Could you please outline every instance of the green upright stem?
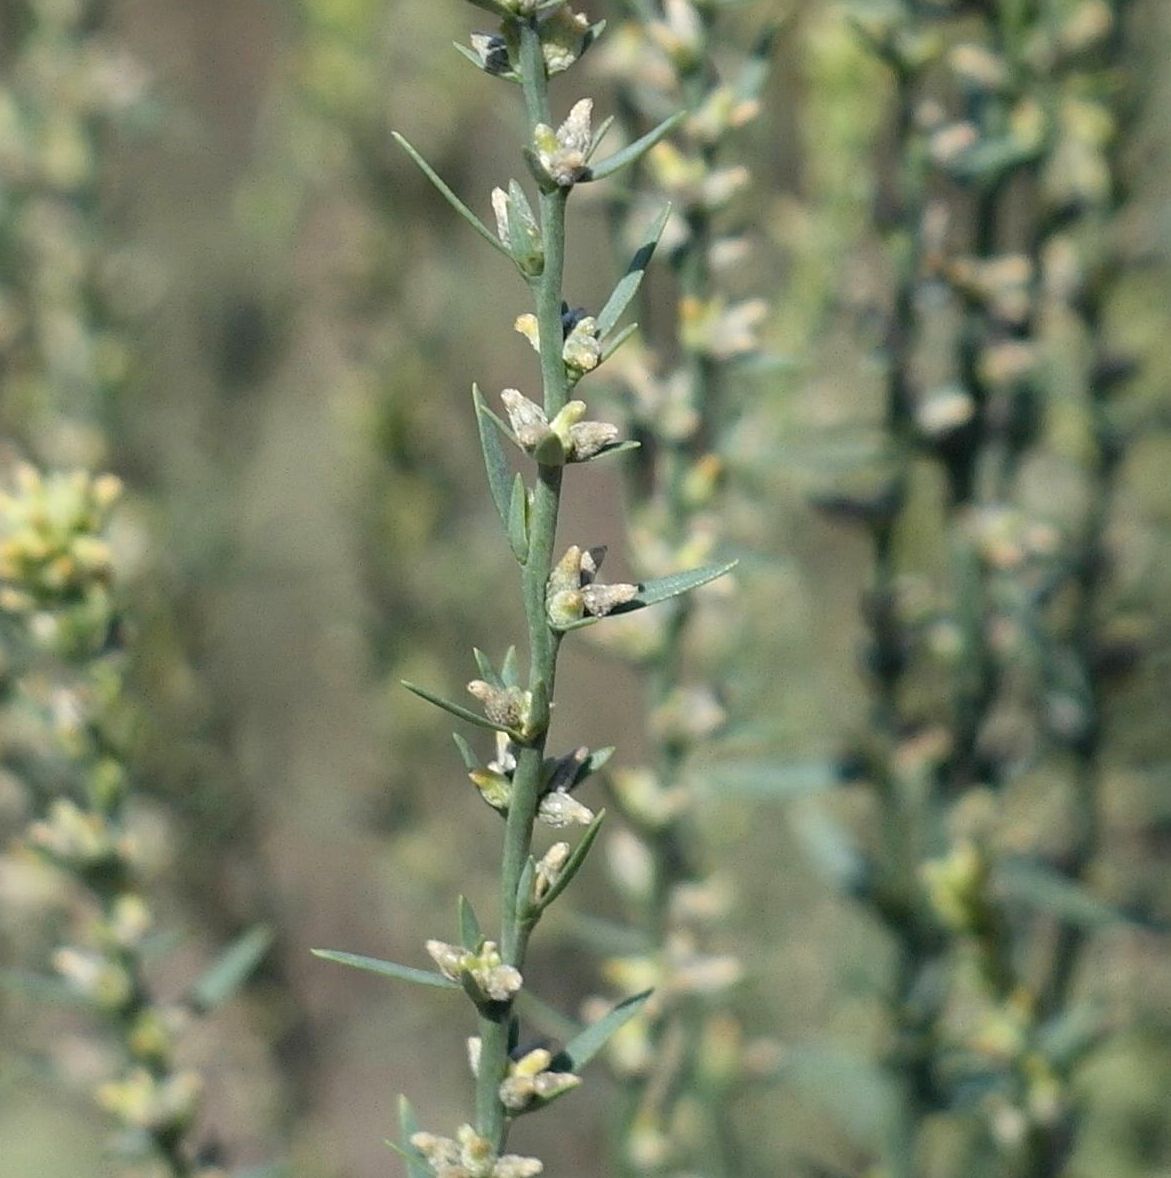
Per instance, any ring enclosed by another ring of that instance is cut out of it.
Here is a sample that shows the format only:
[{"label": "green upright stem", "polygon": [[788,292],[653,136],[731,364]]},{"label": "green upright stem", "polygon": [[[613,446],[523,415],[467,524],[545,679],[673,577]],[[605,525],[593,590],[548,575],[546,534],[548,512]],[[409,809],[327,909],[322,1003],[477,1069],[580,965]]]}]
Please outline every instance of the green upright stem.
[{"label": "green upright stem", "polygon": [[[562,484],[562,467],[540,465],[532,495],[528,555],[522,571],[522,588],[530,651],[529,689],[537,700],[550,700],[554,689],[560,635],[547,622],[545,594],[553,563]],[[501,877],[501,954],[505,963],[523,969],[529,929],[521,918],[519,885],[531,852],[533,827],[539,800],[548,722],[547,701],[543,713],[531,719],[536,735],[519,751],[505,829]],[[551,419],[568,399],[568,381],[562,353],[564,334],[562,315],[567,188],[541,194],[539,207],[546,262],[540,277],[532,281],[540,338],[540,358],[545,412]],[[508,1070],[508,1032],[512,1005],[502,1005],[480,1016],[481,1053],[476,1092],[476,1130],[502,1151],[507,1134],[508,1118],[497,1091]],[[521,23],[520,57],[530,142],[537,124],[550,122],[548,85],[538,27],[532,18]]]}]

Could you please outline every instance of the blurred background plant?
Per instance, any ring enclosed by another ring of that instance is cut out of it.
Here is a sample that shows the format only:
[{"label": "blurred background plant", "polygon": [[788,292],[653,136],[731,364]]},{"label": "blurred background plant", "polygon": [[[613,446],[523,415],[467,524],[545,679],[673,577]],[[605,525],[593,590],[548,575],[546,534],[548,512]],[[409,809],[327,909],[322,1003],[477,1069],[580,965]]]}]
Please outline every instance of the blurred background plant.
[{"label": "blurred background plant", "polygon": [[[520,622],[513,603],[495,589],[513,571],[481,489],[477,437],[466,412],[466,373],[498,389],[528,356],[510,300],[482,304],[499,271],[389,139],[400,127],[460,193],[490,192],[523,136],[516,121],[478,100],[461,58],[422,51],[481,25],[464,5],[418,0],[110,0],[85,16],[85,37],[141,64],[113,71],[123,106],[100,105],[99,168],[36,250],[63,253],[39,282],[74,289],[78,217],[87,251],[85,311],[103,325],[102,395],[61,402],[22,306],[35,269],[10,252],[27,169],[9,145],[36,122],[2,116],[4,433],[49,468],[116,469],[128,486],[123,507],[140,777],[171,817],[164,926],[196,928],[179,952],[184,977],[250,921],[270,920],[279,936],[258,988],[218,1016],[205,1124],[246,1159],[267,1157],[284,1137],[298,1176],[383,1173],[395,1091],[408,1090],[439,1124],[459,1122],[468,1078],[445,1001],[313,964],[308,946],[329,943],[402,960],[449,915],[451,889],[489,890],[499,864],[451,808],[465,804],[462,777],[417,769],[449,763],[449,728],[389,689],[397,679],[458,684],[467,645]],[[775,1035],[785,1044],[780,1087],[747,1089],[729,1114],[745,1174],[867,1172],[887,1141],[883,1073],[865,1065],[887,1057],[894,941],[842,882],[878,846],[865,784],[840,785],[843,749],[876,755],[868,741],[876,681],[857,678],[856,651],[874,645],[874,535],[826,519],[825,499],[862,499],[901,466],[883,449],[895,294],[905,282],[905,137],[927,144],[932,123],[897,130],[898,82],[850,21],[901,8],[794,2],[753,122],[728,150],[754,174],[732,217],[759,235],[726,279],[735,297],[769,296],[762,342],[788,363],[735,378],[731,396],[749,409],[723,443],[723,553],[743,556],[736,589],[742,636],[718,630],[695,667],[727,666],[719,783],[703,794],[704,863],[728,863],[736,898],[717,939],[745,968],[736,997],[746,1040]],[[1076,580],[1095,447],[1088,374],[1098,346],[1143,362],[1107,410],[1126,430],[1102,531],[1111,571],[1093,585],[1101,738],[1091,769],[1102,806],[1089,887],[1101,922],[1079,947],[1075,994],[1100,997],[1111,1029],[1060,1092],[1079,1125],[1068,1174],[1157,1175],[1171,1169],[1166,1094],[1171,1067],[1171,977],[1165,941],[1132,925],[1166,917],[1167,730],[1168,441],[1161,432],[1171,360],[1166,330],[1168,15],[1159,0],[1132,0],[1122,36],[1053,70],[1027,54],[1020,74],[1092,136],[1103,103],[1126,134],[1090,152],[1065,138],[1061,168],[1107,157],[1110,196],[1043,225],[1030,194],[1052,186],[1034,162],[1014,171],[994,251],[1033,258],[1026,323],[1001,334],[1043,339],[1044,363],[1029,383],[1041,423],[1019,460],[1012,505],[1065,538],[1053,560],[1065,571],[1041,618],[1064,695],[1079,663]],[[1007,902],[1014,946],[1036,926],[1035,992],[1058,919],[1004,893],[1002,866],[1039,860],[1072,880],[1064,798],[1082,755],[1047,726],[1001,792],[990,851],[999,910]],[[917,646],[899,706],[909,718],[945,713],[947,625],[955,565],[938,519],[947,491],[915,420],[909,490],[896,527],[900,601],[943,649]],[[12,1053],[30,1004],[7,995],[0,1175],[101,1173],[101,1119],[81,1116]],[[603,653],[567,648],[558,690],[584,744],[617,743],[616,771],[648,763],[640,675]],[[990,42],[991,19],[1017,5],[923,2],[907,6],[914,24],[942,42],[922,84],[949,127],[1014,109],[1025,80],[980,101],[946,48]],[[531,1118],[523,1152],[564,1159],[563,1173],[596,1173],[597,1130],[611,1104],[600,1079],[574,1095],[574,1117]],[[922,273],[913,315],[929,327],[912,369],[916,394],[947,389],[965,302],[949,283]],[[533,968],[565,979],[556,1004],[569,1011],[597,988],[589,919],[552,913]],[[54,37],[75,4],[0,4],[5,90],[63,85],[69,71],[12,66],[22,47]],[[1012,749],[1050,691],[1039,665],[996,648],[1005,673],[995,746]],[[568,535],[617,535],[621,506],[609,471],[589,470],[564,523]],[[926,160],[928,213],[942,200],[952,213],[941,259],[972,255],[969,189]],[[952,1174],[991,1107],[973,1117],[927,1117],[924,1173]],[[601,306],[609,288],[573,265],[611,224],[607,205],[570,235],[571,305]],[[678,310],[665,273],[647,283],[643,327],[665,339]],[[761,13],[720,5],[721,45],[752,46]],[[609,885],[593,864],[574,885],[583,914],[610,907]],[[556,101],[611,92],[598,54]],[[986,1073],[1010,1096],[1024,1058],[1013,1046]],[[945,858],[966,831],[943,823],[917,860]],[[961,1014],[987,1012],[977,993],[945,1023],[949,1043],[972,1043]],[[1058,1009],[1050,998],[1013,1024],[1012,1044]],[[75,120],[80,86],[38,108]],[[948,961],[966,956],[972,937],[943,928]],[[1076,275],[1115,259],[1089,301]],[[583,7],[617,29],[628,10],[600,2]],[[414,1044],[447,1044],[420,1076]],[[1013,570],[991,571],[997,593],[1027,584]],[[722,77],[736,77],[735,53],[720,49]]]},{"label": "blurred background plant", "polygon": [[[618,126],[631,141],[674,111],[687,112],[677,131],[653,149],[610,203],[608,214],[618,256],[634,251],[639,265],[654,242],[670,264],[670,282],[652,272],[638,304],[642,329],[616,360],[618,405],[640,447],[626,461],[628,556],[638,577],[670,575],[727,550],[725,477],[731,433],[752,409],[752,364],[760,359],[758,332],[769,314],[766,300],[748,297],[739,279],[755,243],[738,219],[737,198],[751,182],[742,131],[757,117],[776,31],[771,28],[745,48],[721,5],[631,3],[600,48],[601,67],[617,89]],[[725,657],[738,636],[741,607],[731,581],[598,632],[602,650],[637,667],[645,692],[645,760],[610,772],[608,786],[624,825],[606,837],[610,873],[630,923],[613,936],[612,956],[601,965],[610,984],[655,987],[653,1000],[616,1037],[607,1055],[623,1089],[614,1145],[614,1170],[624,1174],[739,1174],[743,1162],[727,1106],[741,1083],[772,1064],[762,1044],[748,1044],[728,999],[744,968],[717,934],[735,902],[729,869],[712,863],[704,835],[712,790],[719,790],[719,739],[729,726]],[[604,929],[595,925],[595,944],[605,950]]]},{"label": "blurred background plant", "polygon": [[5,762],[27,794],[28,827],[3,865],[8,899],[20,901],[5,915],[15,941],[31,928],[58,941],[48,964],[36,950],[28,954],[28,968],[6,971],[4,981],[35,999],[81,1002],[109,1029],[104,1041],[83,1037],[67,1023],[38,1020],[28,1046],[79,1081],[120,1130],[115,1153],[179,1178],[221,1175],[222,1149],[216,1141],[195,1144],[195,1124],[204,1082],[179,1045],[193,1020],[210,1014],[235,994],[268,948],[269,936],[262,928],[246,934],[176,1000],[160,999],[151,960],[160,950],[150,889],[166,865],[164,831],[135,797],[132,766],[127,760],[136,719],[126,695],[117,593],[112,587],[113,555],[105,538],[108,515],[122,488],[112,475],[90,478],[82,472],[45,478],[27,463],[5,472],[13,485],[0,496],[0,609],[6,659]]}]

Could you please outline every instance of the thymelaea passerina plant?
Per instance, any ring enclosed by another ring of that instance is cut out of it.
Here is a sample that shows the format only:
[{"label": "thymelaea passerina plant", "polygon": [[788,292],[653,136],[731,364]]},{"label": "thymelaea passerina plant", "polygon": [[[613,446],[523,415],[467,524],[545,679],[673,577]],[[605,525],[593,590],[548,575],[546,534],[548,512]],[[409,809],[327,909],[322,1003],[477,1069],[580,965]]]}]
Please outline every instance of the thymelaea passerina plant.
[{"label": "thymelaea passerina plant", "polygon": [[[395,977],[463,992],[475,1010],[475,1034],[468,1042],[475,1097],[467,1122],[449,1136],[418,1131],[410,1105],[402,1103],[403,1149],[412,1173],[454,1176],[463,1172],[503,1178],[542,1172],[542,1161],[505,1152],[509,1128],[518,1115],[538,1110],[577,1086],[581,1067],[642,1004],[645,994],[624,1003],[557,1052],[540,1048],[521,1053],[518,1010],[529,940],[546,909],[559,898],[593,845],[601,820],[572,793],[610,754],[582,747],[551,757],[546,750],[560,644],[574,630],[674,597],[720,576],[729,566],[709,566],[635,584],[606,584],[598,576],[604,550],[572,543],[558,556],[556,531],[563,487],[574,466],[628,450],[614,426],[586,418],[586,405],[571,394],[629,335],[618,323],[637,290],[655,241],[646,241],[608,300],[595,314],[570,309],[564,295],[565,223],[574,188],[604,179],[644,154],[677,123],[675,116],[610,156],[598,158],[610,119],[595,125],[592,99],[578,99],[563,119],[553,117],[548,79],[571,68],[603,30],[561,0],[476,0],[498,23],[494,31],[474,33],[463,53],[494,83],[518,86],[526,119],[523,161],[536,198],[515,178],[490,195],[495,228],[484,224],[401,136],[398,141],[473,230],[509,261],[531,293],[533,307],[515,320],[539,356],[540,399],[506,388],[495,405],[474,388],[473,402],[492,499],[517,566],[527,631],[528,665],[523,671],[514,647],[497,663],[477,650],[478,676],[467,685],[477,711],[410,684],[411,690],[464,721],[494,733],[493,754],[486,760],[458,733],[456,743],[476,792],[503,821],[498,932],[486,934],[468,899],[460,898],[457,940],[427,942],[437,973],[331,951],[323,956]],[[532,850],[534,824],[540,821],[556,828],[586,826],[576,846],[559,842],[538,859]],[[521,469],[513,472],[505,446],[518,451]]]},{"label": "thymelaea passerina plant", "polygon": [[[104,1062],[92,1096],[121,1130],[116,1143],[128,1166],[153,1163],[171,1178],[212,1178],[224,1171],[197,1143],[196,1119],[203,1085],[200,1073],[178,1061],[177,1047],[189,1025],[225,1002],[246,979],[269,944],[264,929],[247,934],[179,997],[164,1000],[156,990],[149,965],[154,927],[150,832],[136,806],[133,762],[134,703],[125,689],[126,657],[113,552],[104,532],[121,488],[117,478],[80,473],[43,475],[26,463],[5,470],[5,488],[0,497],[0,628],[5,656],[5,758],[25,783],[30,821],[8,857],[11,872],[47,869],[60,881],[59,897],[67,911],[67,939],[52,952],[50,963],[65,991],[79,998],[106,1030],[99,1040]],[[38,967],[36,992],[54,990]]]}]

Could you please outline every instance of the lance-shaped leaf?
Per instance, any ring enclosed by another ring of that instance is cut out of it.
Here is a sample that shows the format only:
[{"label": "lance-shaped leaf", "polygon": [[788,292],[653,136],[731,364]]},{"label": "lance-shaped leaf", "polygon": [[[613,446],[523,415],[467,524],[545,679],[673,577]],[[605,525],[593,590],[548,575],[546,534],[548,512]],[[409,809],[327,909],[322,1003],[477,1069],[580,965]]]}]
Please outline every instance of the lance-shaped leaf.
[{"label": "lance-shaped leaf", "polygon": [[416,984],[445,989],[459,989],[459,984],[436,972],[423,970],[367,956],[332,950],[312,949],[311,953],[319,958],[368,972]]},{"label": "lance-shaped leaf", "polygon": [[623,277],[616,285],[611,295],[596,317],[599,336],[603,339],[610,334],[637,293],[671,213],[671,205],[667,203],[651,226],[646,236],[635,253]]},{"label": "lance-shaped leaf", "polygon": [[445,699],[426,689],[405,680],[400,680],[403,687],[430,703],[465,721],[490,730],[508,732],[508,729],[461,705]]},{"label": "lance-shaped leaf", "polygon": [[640,1011],[653,992],[649,990],[626,999],[613,1008],[608,1014],[573,1038],[556,1056],[550,1065],[551,1070],[579,1073],[589,1061],[593,1059],[615,1033]]},{"label": "lance-shaped leaf", "polygon": [[510,254],[525,275],[538,276],[543,268],[544,248],[539,225],[522,187],[517,181],[509,179],[506,217]]},{"label": "lance-shaped leaf", "polygon": [[505,427],[488,408],[478,387],[473,385],[473,399],[482,451],[491,495],[503,524],[508,527],[511,490],[510,470],[498,432]]},{"label": "lance-shaped leaf", "polygon": [[507,257],[511,257],[508,250],[499,239],[454,192],[431,167],[418,151],[399,132],[392,132],[392,137],[400,145],[456,212],[481,236],[491,245]]},{"label": "lance-shaped leaf", "polygon": [[604,179],[638,160],[676,127],[687,113],[680,111],[666,119],[651,131],[596,165],[592,166],[583,180],[594,181]]},{"label": "lance-shaped leaf", "polygon": [[501,668],[501,678],[505,687],[516,687],[520,685],[517,649],[515,645],[510,645],[505,655]]},{"label": "lance-shaped leaf", "polygon": [[1090,1052],[1109,1034],[1112,1027],[1112,1019],[1105,1008],[1097,1002],[1080,1004],[1061,1012],[1041,1028],[1038,1041],[1045,1058],[1061,1069],[1068,1068]]},{"label": "lance-shaped leaf", "polygon": [[631,323],[606,340],[603,346],[599,364],[605,363],[636,333],[639,327],[638,323]]},{"label": "lance-shaped leaf", "polygon": [[[591,158],[603,141],[616,120],[616,116],[611,115],[603,119],[593,134],[587,156]],[[599,22],[604,25],[605,22]]]},{"label": "lance-shaped leaf", "polygon": [[412,1106],[406,1096],[399,1096],[399,1118],[401,1145],[387,1140],[387,1144],[404,1158],[407,1164],[408,1178],[430,1178],[431,1170],[424,1157],[411,1143],[411,1139],[419,1130],[418,1122]]},{"label": "lance-shaped leaf", "polygon": [[522,566],[527,562],[529,549],[528,506],[528,493],[522,476],[517,472],[512,488],[507,523],[508,539],[515,558]]},{"label": "lance-shaped leaf", "polygon": [[489,657],[478,648],[473,647],[473,656],[482,677],[485,680],[495,687],[504,687],[500,676],[494,667]]},{"label": "lance-shaped leaf", "polygon": [[1001,889],[1013,901],[1050,915],[1075,926],[1089,929],[1132,920],[1127,914],[1088,892],[1079,884],[1042,864],[1022,859],[1005,861],[997,874]]},{"label": "lance-shaped leaf", "polygon": [[535,915],[539,915],[555,901],[569,885],[582,866],[599,833],[607,812],[603,809],[598,812],[592,822],[570,854],[560,874],[537,904]]},{"label": "lance-shaped leaf", "polygon": [[458,900],[458,922],[460,941],[463,947],[477,953],[483,940],[483,936],[480,925],[470,901],[461,894]]},{"label": "lance-shaped leaf", "polygon": [[[606,616],[611,617],[641,609],[667,600],[705,585],[728,573],[738,565],[738,559],[721,564],[715,564],[655,579],[638,585],[638,594],[629,601],[615,606]],[[559,627],[566,631],[583,628],[604,619],[598,617],[588,616]]]},{"label": "lance-shaped leaf", "polygon": [[482,768],[482,763],[468,742],[461,734],[452,732],[453,740],[467,769],[472,772]]},{"label": "lance-shaped leaf", "polygon": [[212,1012],[229,1000],[251,976],[271,946],[274,938],[273,931],[265,926],[258,926],[249,930],[235,940],[213,965],[193,984],[188,995],[188,1003],[192,1009],[200,1013]]}]

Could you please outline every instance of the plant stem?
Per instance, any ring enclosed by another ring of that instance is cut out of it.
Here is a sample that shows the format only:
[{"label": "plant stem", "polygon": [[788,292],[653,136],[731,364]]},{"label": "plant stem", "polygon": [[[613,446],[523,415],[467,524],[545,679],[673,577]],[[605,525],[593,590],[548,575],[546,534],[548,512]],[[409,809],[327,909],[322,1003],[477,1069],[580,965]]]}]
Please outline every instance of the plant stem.
[{"label": "plant stem", "polygon": [[[531,502],[529,550],[522,574],[522,593],[528,633],[530,660],[528,686],[536,701],[545,700],[544,714],[531,719],[536,735],[519,751],[505,830],[501,876],[501,954],[505,964],[523,969],[529,929],[520,918],[518,889],[532,847],[532,834],[541,786],[548,722],[548,704],[554,688],[560,636],[547,622],[545,594],[553,564],[563,467],[539,465]],[[539,327],[544,409],[550,419],[564,406],[569,392],[562,350],[564,335],[562,316],[567,188],[542,193],[539,205],[545,260],[541,275],[531,282]],[[500,1010],[480,1016],[481,1053],[476,1096],[477,1131],[502,1151],[509,1121],[497,1089],[507,1073],[510,1004],[502,1004]],[[520,57],[530,142],[537,124],[549,121],[548,86],[537,18],[529,18],[520,24]]]}]

